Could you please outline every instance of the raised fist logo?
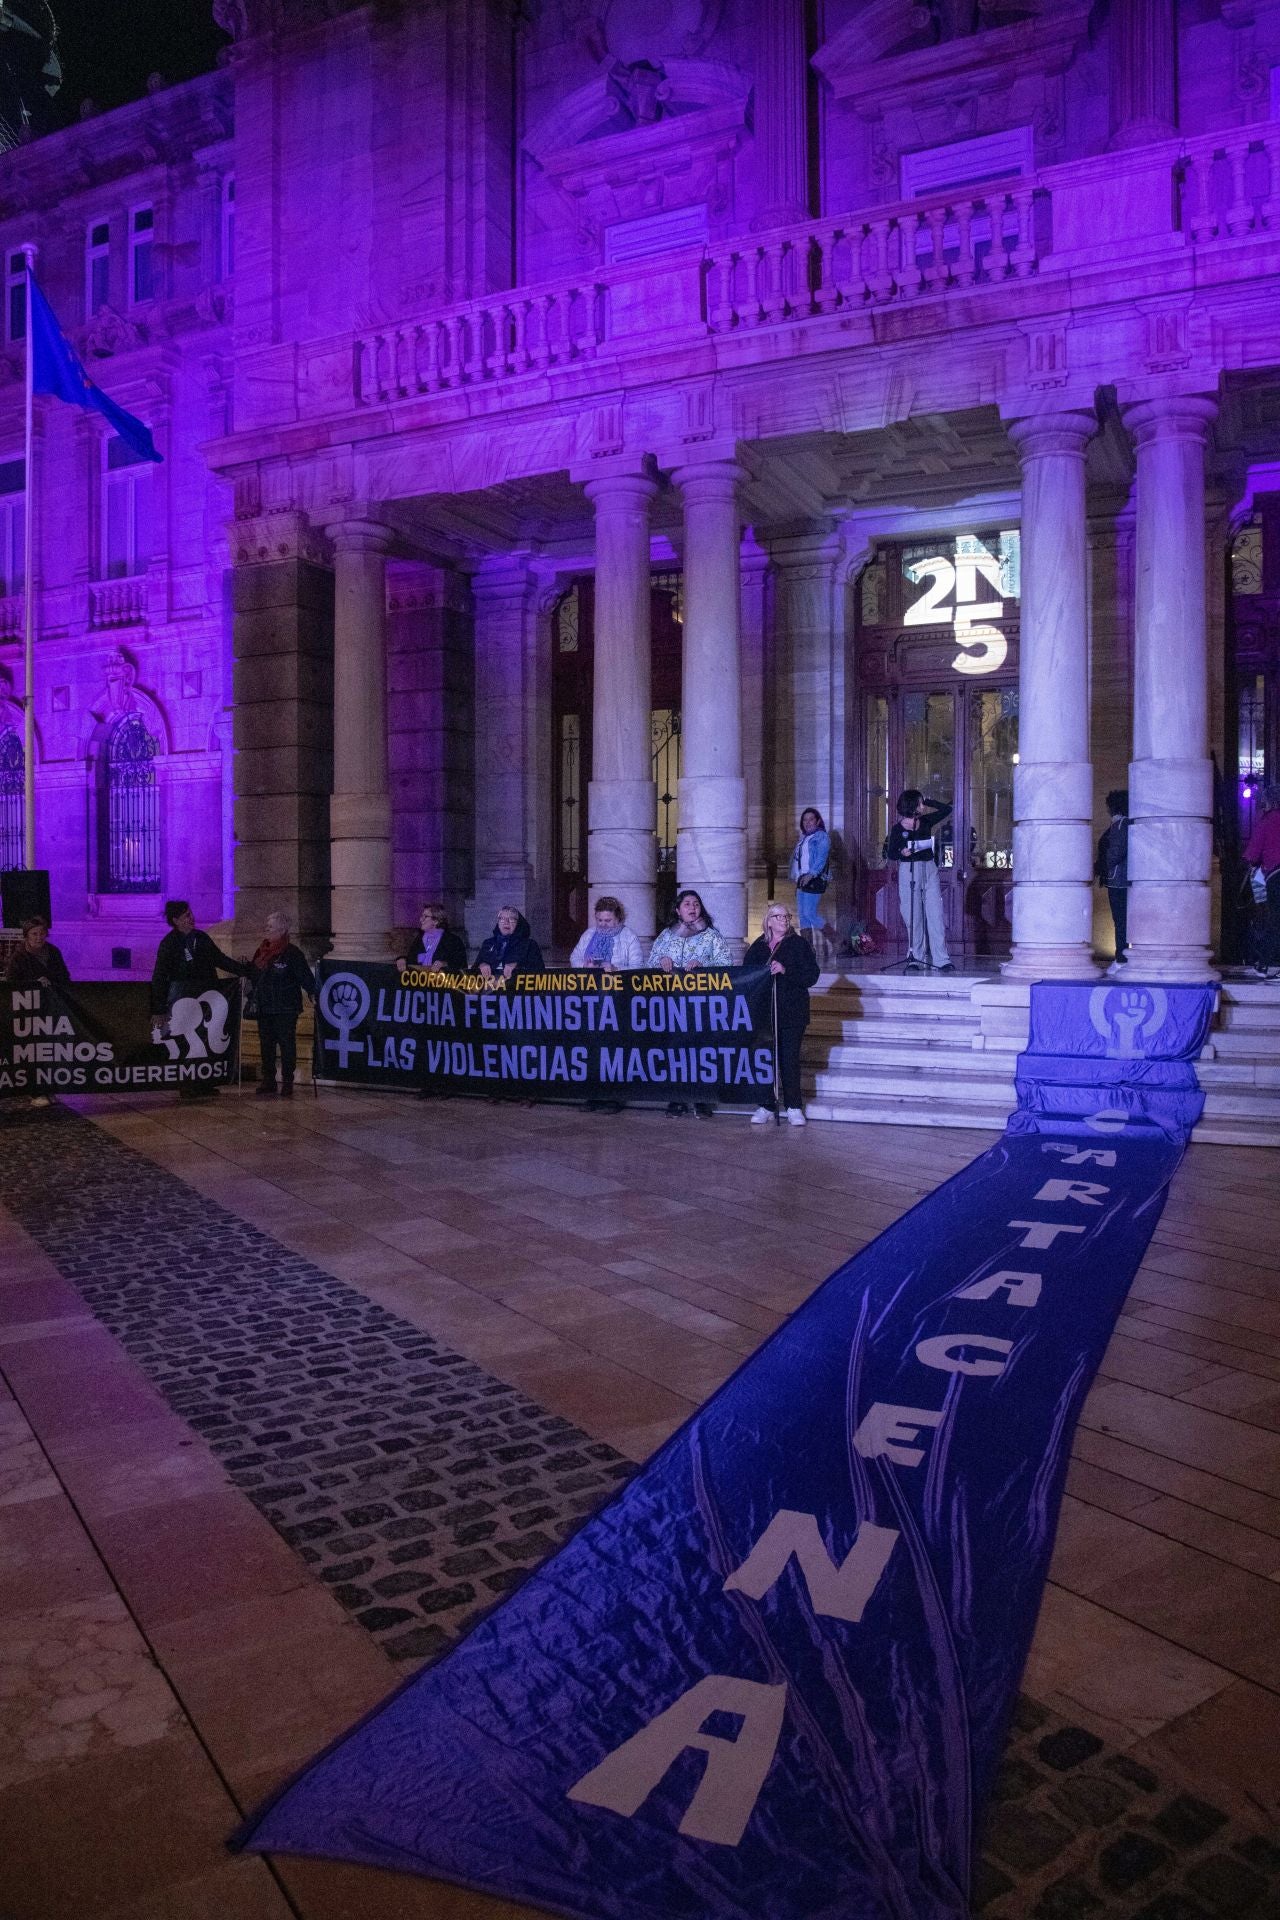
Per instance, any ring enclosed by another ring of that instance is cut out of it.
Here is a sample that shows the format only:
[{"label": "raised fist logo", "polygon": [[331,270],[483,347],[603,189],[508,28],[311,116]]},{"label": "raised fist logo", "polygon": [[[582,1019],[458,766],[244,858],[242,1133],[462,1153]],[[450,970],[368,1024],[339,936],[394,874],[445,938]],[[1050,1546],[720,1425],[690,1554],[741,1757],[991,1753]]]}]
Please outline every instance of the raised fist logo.
[{"label": "raised fist logo", "polygon": [[1107,1056],[1122,1059],[1142,1058],[1151,1053],[1155,1038],[1164,1027],[1168,1005],[1166,993],[1159,988],[1144,986],[1097,987],[1091,994],[1089,1006],[1091,1022],[1105,1042]]},{"label": "raised fist logo", "polygon": [[321,987],[318,1000],[319,1013],[326,1022],[337,1029],[338,1039],[323,1039],[324,1049],[338,1052],[340,1068],[345,1069],[352,1054],[364,1054],[364,1042],[351,1039],[352,1033],[367,1017],[371,1003],[370,991],[365,981],[357,975],[347,972],[337,972],[328,976]]}]

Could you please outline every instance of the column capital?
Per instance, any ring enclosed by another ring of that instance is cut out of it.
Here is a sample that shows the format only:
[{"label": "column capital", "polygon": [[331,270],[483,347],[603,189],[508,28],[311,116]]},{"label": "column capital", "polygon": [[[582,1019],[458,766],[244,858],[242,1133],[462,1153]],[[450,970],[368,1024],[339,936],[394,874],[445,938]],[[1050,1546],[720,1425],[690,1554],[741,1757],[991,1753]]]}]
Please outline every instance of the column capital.
[{"label": "column capital", "polygon": [[386,554],[394,547],[397,537],[395,530],[384,522],[363,515],[327,522],[325,530],[336,555],[356,553]]},{"label": "column capital", "polygon": [[1056,455],[1072,456],[1083,459],[1088,443],[1100,428],[1095,413],[1072,409],[1024,416],[1006,422],[1006,430],[1024,466],[1028,461]]},{"label": "column capital", "polygon": [[584,491],[588,500],[594,505],[607,500],[630,501],[645,506],[659,491],[658,482],[648,471],[636,470],[629,472],[613,472],[601,474],[585,483]]},{"label": "column capital", "polygon": [[674,467],[671,477],[683,494],[686,504],[736,504],[738,487],[747,476],[745,469],[734,459],[718,459],[690,463]]},{"label": "column capital", "polygon": [[1204,446],[1218,414],[1217,400],[1207,395],[1175,394],[1131,403],[1122,407],[1124,425],[1138,448],[1157,441],[1192,440]]}]

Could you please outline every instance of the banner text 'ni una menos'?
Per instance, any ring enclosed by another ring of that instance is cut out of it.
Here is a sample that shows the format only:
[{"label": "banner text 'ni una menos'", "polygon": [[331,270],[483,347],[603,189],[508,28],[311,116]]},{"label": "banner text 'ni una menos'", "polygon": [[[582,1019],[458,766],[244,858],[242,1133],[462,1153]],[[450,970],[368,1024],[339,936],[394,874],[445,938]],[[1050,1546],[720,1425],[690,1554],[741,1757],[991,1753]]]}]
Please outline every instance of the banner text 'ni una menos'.
[{"label": "banner text 'ni una menos'", "polygon": [[726,969],[706,973],[546,971],[507,982],[386,965],[326,961],[321,964],[317,1011],[317,1078],[379,1086],[432,1087],[446,1093],[555,1098],[691,1099],[754,1103],[772,1088],[774,1077],[770,977],[764,970]]},{"label": "banner text 'ni una menos'", "polygon": [[23,988],[0,985],[0,1097],[172,1089],[189,1085],[218,1086],[235,1077],[241,992],[237,981],[176,1001],[167,1014],[162,1039],[153,1042],[148,988],[139,982],[80,983],[67,992],[46,986]]}]

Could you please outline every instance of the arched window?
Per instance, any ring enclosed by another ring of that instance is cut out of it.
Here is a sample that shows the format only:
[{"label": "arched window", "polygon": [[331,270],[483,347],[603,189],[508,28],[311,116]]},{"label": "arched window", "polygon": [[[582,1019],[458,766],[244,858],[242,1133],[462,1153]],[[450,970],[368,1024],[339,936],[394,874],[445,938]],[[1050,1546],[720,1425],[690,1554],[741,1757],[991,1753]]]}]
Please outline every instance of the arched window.
[{"label": "arched window", "polygon": [[18,868],[24,865],[24,784],[25,762],[23,743],[17,731],[11,726],[0,723],[0,871]]},{"label": "arched window", "polygon": [[105,805],[101,809],[103,835],[100,891],[112,893],[153,893],[160,889],[159,789],[154,761],[159,745],[137,713],[126,714],[117,722],[109,736],[102,761]]}]

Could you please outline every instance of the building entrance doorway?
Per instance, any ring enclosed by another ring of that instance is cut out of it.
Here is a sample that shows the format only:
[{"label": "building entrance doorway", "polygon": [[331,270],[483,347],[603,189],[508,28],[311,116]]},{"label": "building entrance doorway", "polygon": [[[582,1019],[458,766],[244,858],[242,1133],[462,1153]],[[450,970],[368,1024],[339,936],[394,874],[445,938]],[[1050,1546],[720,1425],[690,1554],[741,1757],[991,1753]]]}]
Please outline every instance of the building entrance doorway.
[{"label": "building entrance doorway", "polygon": [[[589,788],[592,750],[591,727],[594,674],[594,580],[588,576],[573,582],[560,599],[553,618],[552,710],[553,714],[553,941],[558,950],[572,947],[588,923]],[[651,762],[657,791],[656,834],[657,925],[661,926],[674,906],[681,739],[682,576],[669,569],[651,575]]]},{"label": "building entrance doorway", "polygon": [[1013,772],[1018,756],[1017,628],[1019,535],[1005,531],[881,549],[861,580],[856,639],[861,706],[861,841],[854,910],[879,949],[897,957],[906,952],[906,932],[897,903],[896,871],[884,860],[883,847],[902,789],[916,786],[930,801],[950,803],[954,810],[937,838],[948,944],[954,957],[1000,957],[1010,952],[1013,869]]}]

